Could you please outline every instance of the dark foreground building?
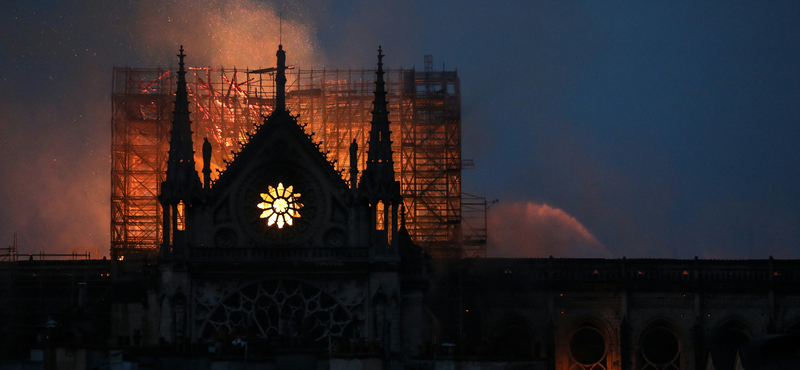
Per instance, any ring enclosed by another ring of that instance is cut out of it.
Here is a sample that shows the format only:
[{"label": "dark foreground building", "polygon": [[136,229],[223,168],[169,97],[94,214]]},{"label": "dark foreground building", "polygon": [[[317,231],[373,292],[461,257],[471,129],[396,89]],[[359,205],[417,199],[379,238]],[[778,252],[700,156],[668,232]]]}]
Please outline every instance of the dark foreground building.
[{"label": "dark foreground building", "polygon": [[[276,79],[276,107],[212,184],[210,173],[211,145],[203,145],[201,173],[196,172],[183,59],[181,55],[166,177],[158,197],[163,209],[163,242],[157,259],[85,261],[25,261],[2,263],[2,356],[7,359],[0,368],[117,369],[554,369],[581,370],[622,369],[718,369],[793,368],[800,354],[800,320],[800,262],[776,260],[552,259],[433,259],[410,239],[405,226],[403,202],[392,159],[392,142],[380,49],[366,169],[361,173],[352,158],[347,182],[285,107],[285,53],[279,46]],[[359,149],[354,141],[350,150],[353,158]]]}]

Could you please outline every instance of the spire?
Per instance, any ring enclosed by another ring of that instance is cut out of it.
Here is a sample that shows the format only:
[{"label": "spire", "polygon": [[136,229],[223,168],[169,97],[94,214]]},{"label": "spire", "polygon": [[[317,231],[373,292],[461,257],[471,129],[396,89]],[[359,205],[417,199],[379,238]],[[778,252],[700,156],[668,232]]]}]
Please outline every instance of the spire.
[{"label": "spire", "polygon": [[285,92],[286,78],[285,74],[286,66],[286,55],[280,43],[278,50],[276,54],[277,58],[276,88],[275,112],[282,112],[286,110],[285,101]]},{"label": "spire", "polygon": [[179,56],[179,67],[175,101],[172,124],[166,177],[162,189],[160,197],[166,200],[171,204],[176,204],[181,200],[189,202],[198,195],[197,191],[202,188],[198,174],[195,167],[194,153],[189,106],[187,85],[185,76],[184,51],[181,45]]},{"label": "spire", "polygon": [[181,46],[179,55],[179,67],[170,143],[166,176],[161,185],[159,198],[162,208],[162,244],[161,255],[166,256],[172,253],[180,254],[182,249],[187,243],[185,236],[187,214],[191,214],[191,207],[198,202],[202,201],[203,189],[195,166],[187,86],[186,84],[183,47]]},{"label": "spire", "polygon": [[382,247],[386,242],[390,245],[396,245],[398,228],[398,208],[402,203],[399,181],[396,181],[392,156],[392,145],[387,98],[387,93],[385,87],[382,50],[379,46],[371,126],[367,154],[367,163],[362,175],[359,185],[359,190],[368,203],[373,214],[370,219],[370,227],[372,231],[372,240]]},{"label": "spire", "polygon": [[378,48],[378,68],[376,72],[376,89],[374,92],[374,98],[370,136],[367,163],[367,170],[380,172],[380,177],[387,176],[386,180],[390,181],[394,181],[394,175],[390,134],[388,105],[386,97],[387,93],[385,89],[384,75],[382,59],[384,56],[380,47]]},{"label": "spire", "polygon": [[189,118],[189,109],[188,94],[185,76],[184,60],[185,54],[182,45],[181,46],[179,57],[179,65],[178,78],[173,116],[168,164],[168,174],[176,170],[179,163],[187,162],[191,163],[191,168],[194,169],[194,153],[192,139],[191,122]]}]

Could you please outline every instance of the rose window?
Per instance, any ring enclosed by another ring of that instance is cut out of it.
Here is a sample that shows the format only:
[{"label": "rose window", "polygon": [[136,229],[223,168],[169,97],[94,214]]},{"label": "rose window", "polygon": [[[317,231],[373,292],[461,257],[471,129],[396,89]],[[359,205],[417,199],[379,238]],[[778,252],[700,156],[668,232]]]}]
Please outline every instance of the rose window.
[{"label": "rose window", "polygon": [[294,218],[300,218],[299,210],[304,206],[299,201],[300,193],[293,193],[293,186],[289,186],[285,188],[283,184],[279,182],[278,187],[268,186],[268,192],[259,194],[263,201],[257,205],[258,208],[264,210],[259,217],[267,220],[267,226],[277,225],[280,230],[286,225],[292,226]]}]

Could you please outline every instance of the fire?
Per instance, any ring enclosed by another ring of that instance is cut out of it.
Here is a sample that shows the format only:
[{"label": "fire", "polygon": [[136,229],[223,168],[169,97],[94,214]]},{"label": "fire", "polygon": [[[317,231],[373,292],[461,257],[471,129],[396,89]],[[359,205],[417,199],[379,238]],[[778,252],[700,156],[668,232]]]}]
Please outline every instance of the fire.
[{"label": "fire", "polygon": [[[408,232],[423,246],[447,246],[442,255],[450,256],[457,251],[451,247],[461,232],[457,226],[461,216],[460,100],[459,81],[456,72],[423,73],[412,70],[386,70],[386,86],[390,99],[390,120],[395,126],[397,136],[392,145],[395,168],[405,200]],[[159,154],[165,155],[168,144],[160,131],[170,125],[171,98],[175,87],[174,75],[162,69],[115,69],[114,84],[113,126],[112,189],[112,249],[154,249],[161,234],[161,217],[156,196],[164,172]],[[206,165],[202,152],[203,138],[207,138],[212,146],[209,177],[206,186],[210,187],[228,167],[272,111],[275,86],[273,73],[265,69],[210,67],[189,67],[186,77],[191,103],[190,107],[197,169]],[[375,73],[371,70],[309,70],[295,69],[287,72],[286,104],[306,133],[346,181],[350,180],[350,144],[355,140],[360,148],[354,161],[360,173],[366,166]],[[268,222],[275,213],[271,225],[288,225],[297,217],[274,210],[263,217]],[[288,46],[302,46],[283,41],[292,61],[302,65],[302,51]],[[274,50],[275,44],[252,54],[269,61],[258,66],[273,66],[274,58],[265,54],[265,50]],[[190,59],[193,66],[202,66],[206,49],[200,48],[196,59]],[[478,250],[486,239],[474,238]],[[391,234],[391,230],[381,221],[378,225]],[[128,171],[133,165],[144,170],[134,172]],[[142,94],[153,95],[152,99],[143,99]],[[288,25],[284,19],[284,41]],[[257,206],[261,199],[254,199],[252,206]],[[131,223],[130,214],[138,218]],[[146,111],[131,108],[146,107]],[[173,55],[171,50],[163,55]]]}]

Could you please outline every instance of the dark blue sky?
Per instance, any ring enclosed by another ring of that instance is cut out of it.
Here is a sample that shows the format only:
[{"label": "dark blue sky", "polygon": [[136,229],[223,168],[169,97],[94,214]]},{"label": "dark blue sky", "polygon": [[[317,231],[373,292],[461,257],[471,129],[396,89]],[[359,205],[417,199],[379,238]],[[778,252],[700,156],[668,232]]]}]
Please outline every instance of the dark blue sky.
[{"label": "dark blue sky", "polygon": [[[433,54],[436,68],[458,69],[462,91],[463,157],[475,159],[476,169],[464,172],[463,191],[501,200],[489,215],[503,225],[518,204],[540,211],[545,204],[583,226],[609,256],[741,258],[800,257],[800,128],[800,3],[795,1],[743,2],[614,2],[610,1],[506,2],[496,6],[484,1],[348,2],[318,0],[283,3],[236,0],[236,9],[256,9],[249,15],[233,11],[228,3],[190,0],[99,2],[6,4],[0,18],[0,167],[0,244],[7,244],[16,230],[27,253],[43,249],[62,251],[87,244],[104,250],[108,244],[110,116],[110,77],[113,64],[147,67],[171,64],[175,46],[182,43],[204,63],[246,64],[255,59],[233,59],[206,44],[227,37],[259,40],[257,35],[274,33],[271,15],[280,10],[297,36],[285,41],[290,58],[300,55],[298,67],[373,67],[376,45],[382,44],[390,67],[422,67],[422,55]],[[526,255],[581,256],[581,247],[545,248],[521,235],[516,239],[495,239],[495,243],[517,243]],[[197,26],[196,19],[216,19],[214,28]],[[264,48],[264,65],[273,63],[274,50]],[[539,219],[526,212],[530,228],[542,227]]]}]

